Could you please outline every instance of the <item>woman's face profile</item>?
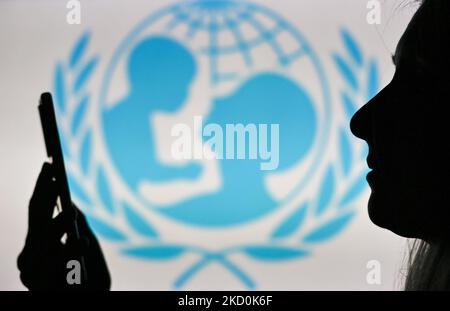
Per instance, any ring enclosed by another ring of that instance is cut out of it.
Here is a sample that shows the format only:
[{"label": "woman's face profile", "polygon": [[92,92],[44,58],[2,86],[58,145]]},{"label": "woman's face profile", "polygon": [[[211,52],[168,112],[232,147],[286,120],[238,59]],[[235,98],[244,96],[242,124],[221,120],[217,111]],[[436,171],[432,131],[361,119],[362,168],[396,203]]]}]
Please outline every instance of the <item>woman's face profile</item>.
[{"label": "woman's face profile", "polygon": [[[447,113],[446,105],[450,104],[447,90],[439,85],[443,80],[435,77],[440,69],[433,67],[433,52],[437,55],[443,51],[431,50],[435,44],[436,36],[426,36],[431,22],[428,8],[424,5],[414,16],[399,42],[393,58],[396,68],[392,81],[353,116],[350,126],[354,135],[366,141],[369,147],[367,162],[370,169],[367,179],[372,191],[368,205],[370,219],[376,224],[405,237],[424,238],[440,230],[445,225],[443,217],[448,217],[450,197],[449,166],[450,154],[447,150],[450,117]],[[425,45],[431,48],[422,49]]]}]

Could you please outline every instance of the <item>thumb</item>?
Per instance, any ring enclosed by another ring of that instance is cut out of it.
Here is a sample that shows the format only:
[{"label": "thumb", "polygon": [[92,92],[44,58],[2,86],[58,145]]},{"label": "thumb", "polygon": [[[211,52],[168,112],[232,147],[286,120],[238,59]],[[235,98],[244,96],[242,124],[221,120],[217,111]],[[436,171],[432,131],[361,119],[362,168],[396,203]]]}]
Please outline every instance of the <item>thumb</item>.
[{"label": "thumb", "polygon": [[47,228],[52,218],[53,211],[55,207],[57,198],[57,187],[53,177],[54,176],[52,167],[50,163],[44,163],[40,173],[32,196],[29,205],[29,233],[33,235],[41,233]]}]

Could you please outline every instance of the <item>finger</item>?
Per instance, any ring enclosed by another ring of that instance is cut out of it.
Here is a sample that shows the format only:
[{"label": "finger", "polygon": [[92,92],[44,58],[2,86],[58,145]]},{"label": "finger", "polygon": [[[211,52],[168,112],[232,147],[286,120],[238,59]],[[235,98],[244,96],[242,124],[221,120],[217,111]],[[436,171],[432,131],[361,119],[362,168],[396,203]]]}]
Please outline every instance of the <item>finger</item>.
[{"label": "finger", "polygon": [[80,234],[80,241],[74,243],[74,250],[81,250],[81,252],[84,256],[90,287],[94,289],[105,290],[109,290],[111,285],[111,280],[107,265],[100,244],[92,231],[84,214],[74,205],[73,205],[77,215],[77,223]]},{"label": "finger", "polygon": [[65,233],[67,235],[67,244],[77,243],[76,247],[87,247],[88,245],[89,236],[86,237],[85,230],[80,230],[80,226],[77,222],[79,236],[79,241],[77,238],[74,231],[75,219],[73,211],[63,211],[54,218],[51,222],[49,229],[49,234],[48,238],[50,241],[60,243],[61,239]]},{"label": "finger", "polygon": [[83,235],[90,236],[93,234],[91,230],[84,214],[80,209],[79,210],[75,204],[73,204],[74,212],[75,210],[77,224],[80,235]]},{"label": "finger", "polygon": [[88,253],[90,242],[88,238],[84,236],[80,236],[80,238],[79,239],[75,239],[73,238],[68,240],[66,244],[66,249],[65,249],[68,254],[82,256]]},{"label": "finger", "polygon": [[46,227],[51,220],[57,197],[57,188],[56,183],[53,178],[53,172],[51,164],[45,162],[44,164],[38,178],[29,206],[29,226],[30,230],[40,232]]},{"label": "finger", "polygon": [[37,180],[34,191],[32,196],[32,200],[35,200],[40,198],[42,194],[46,192],[49,183],[53,182],[54,176],[52,166],[49,162],[44,162]]},{"label": "finger", "polygon": [[61,212],[61,213],[51,220],[51,222],[49,226],[48,235],[48,239],[53,242],[60,242],[61,239],[64,234],[69,232],[70,226],[70,222],[71,220],[65,212]]}]

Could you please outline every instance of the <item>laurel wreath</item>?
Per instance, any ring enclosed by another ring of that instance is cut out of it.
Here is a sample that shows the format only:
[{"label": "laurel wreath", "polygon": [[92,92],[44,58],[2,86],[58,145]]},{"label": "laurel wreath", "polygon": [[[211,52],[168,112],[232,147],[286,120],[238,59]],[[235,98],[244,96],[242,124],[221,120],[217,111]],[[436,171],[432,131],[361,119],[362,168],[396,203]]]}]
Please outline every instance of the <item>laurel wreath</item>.
[{"label": "laurel wreath", "polygon": [[[197,273],[207,265],[213,262],[219,263],[234,275],[249,288],[256,288],[255,284],[251,277],[229,258],[231,254],[241,253],[257,261],[277,262],[302,258],[311,254],[311,245],[328,241],[342,231],[355,215],[355,211],[350,208],[351,204],[366,188],[365,171],[358,170],[356,163],[360,162],[365,153],[357,149],[347,126],[340,129],[338,141],[340,158],[340,162],[330,164],[320,183],[317,199],[304,202],[280,222],[272,232],[265,243],[257,245],[243,245],[217,251],[212,251],[194,246],[170,244],[161,239],[158,232],[151,223],[125,202],[117,202],[101,164],[93,161],[94,141],[90,120],[86,118],[91,100],[87,87],[89,81],[97,66],[99,58],[95,56],[86,59],[86,52],[90,39],[90,33],[86,32],[82,35],[73,48],[67,61],[56,64],[54,76],[54,92],[58,118],[63,126],[61,138],[64,153],[69,167],[69,183],[74,200],[85,213],[93,230],[103,238],[120,244],[122,253],[130,256],[148,260],[169,260],[190,252],[198,254],[201,258],[181,274],[174,283],[175,288],[181,288]],[[341,30],[341,35],[346,53],[342,55],[336,53],[332,56],[339,74],[343,77],[344,85],[341,92],[341,99],[346,118],[345,125],[362,103],[371,98],[378,90],[378,74],[376,60],[364,58],[360,48],[347,30]],[[119,209],[127,227],[147,241],[144,246],[134,245],[133,240],[120,226],[116,220]],[[304,228],[308,217],[314,220],[314,227]],[[346,185],[345,191],[337,191],[337,185],[342,183]]]}]

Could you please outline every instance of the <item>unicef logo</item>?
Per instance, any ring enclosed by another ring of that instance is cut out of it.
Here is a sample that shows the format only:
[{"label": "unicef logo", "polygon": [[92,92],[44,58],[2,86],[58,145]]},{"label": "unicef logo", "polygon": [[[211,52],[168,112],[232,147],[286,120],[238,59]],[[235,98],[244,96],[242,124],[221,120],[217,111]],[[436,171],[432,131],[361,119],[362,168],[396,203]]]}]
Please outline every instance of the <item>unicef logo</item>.
[{"label": "unicef logo", "polygon": [[[199,0],[180,3],[155,12],[140,22],[122,41],[106,65],[97,96],[89,85],[100,58],[86,56],[91,34],[85,33],[75,45],[67,60],[56,65],[54,89],[72,193],[77,203],[85,212],[94,231],[103,238],[117,244],[118,250],[125,255],[143,260],[171,260],[191,253],[199,257],[172,284],[180,288],[210,263],[218,263],[251,289],[256,286],[254,280],[231,256],[238,254],[260,261],[275,262],[298,259],[311,254],[315,245],[329,240],[343,230],[355,214],[351,203],[365,190],[364,150],[350,141],[348,121],[360,104],[371,98],[379,88],[376,61],[365,59],[357,43],[347,31],[342,31],[344,54],[334,53],[333,59],[342,80],[340,104],[334,104],[325,72],[311,45],[297,29],[270,9],[243,1],[223,0]],[[174,150],[186,156],[174,158]]]}]

